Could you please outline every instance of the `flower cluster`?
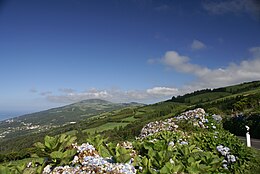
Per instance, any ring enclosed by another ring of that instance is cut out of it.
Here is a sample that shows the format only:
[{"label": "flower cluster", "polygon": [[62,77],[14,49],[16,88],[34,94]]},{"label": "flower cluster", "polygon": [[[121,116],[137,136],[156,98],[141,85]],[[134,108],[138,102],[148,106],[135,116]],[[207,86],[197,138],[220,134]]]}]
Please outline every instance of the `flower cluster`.
[{"label": "flower cluster", "polygon": [[220,145],[216,147],[217,150],[221,155],[225,157],[225,160],[223,160],[223,166],[226,170],[227,169],[229,168],[227,167],[229,163],[230,164],[236,162],[236,157],[230,153],[230,149],[227,147],[222,146],[224,145]]},{"label": "flower cluster", "polygon": [[205,120],[205,117],[206,113],[204,109],[200,108],[198,108],[196,109],[187,111],[183,113],[176,117],[178,119],[190,119],[194,118],[199,119],[199,118],[203,120],[204,118]]},{"label": "flower cluster", "polygon": [[[158,132],[165,131],[177,131],[178,126],[179,127],[177,123],[180,121],[185,120],[187,120],[193,122],[193,125],[196,126],[203,128],[209,128],[204,124],[209,122],[207,118],[206,120],[206,114],[205,110],[201,108],[197,108],[197,109],[187,111],[183,113],[178,116],[168,119],[161,121],[150,122],[142,128],[141,133],[138,137],[142,139],[148,136],[152,135]],[[215,127],[217,126],[212,126],[213,129],[217,128]]]},{"label": "flower cluster", "polygon": [[200,108],[198,108],[196,109],[187,111],[183,113],[176,117],[174,117],[178,120],[187,120],[192,121],[194,126],[197,126],[203,128],[208,128],[203,124],[208,123],[208,119],[204,118],[206,117],[206,113],[204,109]]},{"label": "flower cluster", "polygon": [[176,131],[178,127],[178,126],[175,122],[174,118],[170,118],[172,119],[167,119],[163,121],[159,121],[151,122],[146,125],[142,128],[141,132],[142,133],[138,136],[142,139],[146,137],[154,134],[158,132],[165,131]]},{"label": "flower cluster", "polygon": [[[111,173],[124,174],[132,174],[136,173],[136,169],[131,164],[127,163],[113,163],[113,160],[110,158],[105,158],[101,157],[93,146],[88,143],[85,143],[80,146],[78,146],[75,144],[72,146],[77,149],[77,155],[75,155],[73,160],[72,162],[72,166],[60,166],[53,168],[49,165],[47,165],[44,169],[43,174],[57,174],[64,173],[68,174],[73,173],[92,174],[96,173],[103,174]],[[130,146],[130,144],[127,145]]]}]

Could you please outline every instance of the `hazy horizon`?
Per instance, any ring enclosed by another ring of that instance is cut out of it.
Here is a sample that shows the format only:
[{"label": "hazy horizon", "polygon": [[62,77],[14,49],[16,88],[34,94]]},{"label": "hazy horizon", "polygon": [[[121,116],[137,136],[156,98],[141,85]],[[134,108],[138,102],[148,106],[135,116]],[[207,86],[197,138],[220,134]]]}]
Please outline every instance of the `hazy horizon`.
[{"label": "hazy horizon", "polygon": [[28,113],[26,112],[0,112],[0,121],[1,121],[12,118],[26,114]]}]

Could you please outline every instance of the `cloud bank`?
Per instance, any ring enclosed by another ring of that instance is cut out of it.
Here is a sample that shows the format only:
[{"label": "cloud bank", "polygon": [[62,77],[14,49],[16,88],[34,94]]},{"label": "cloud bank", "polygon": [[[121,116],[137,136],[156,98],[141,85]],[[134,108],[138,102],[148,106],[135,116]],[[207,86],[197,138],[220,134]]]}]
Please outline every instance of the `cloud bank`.
[{"label": "cloud bank", "polygon": [[[222,68],[217,68],[213,69],[200,65],[192,63],[190,58],[188,56],[182,55],[176,51],[167,51],[162,58],[153,60],[153,59],[148,60],[148,63],[159,63],[167,67],[172,69],[177,72],[183,74],[195,76],[195,80],[179,88],[163,86],[158,86],[152,87],[148,89],[138,90],[127,90],[129,91],[118,89],[97,89],[93,88],[85,91],[77,92],[76,90],[68,88],[63,88],[59,89],[60,94],[56,94],[50,91],[44,92],[38,92],[41,96],[45,97],[49,101],[59,103],[70,103],[77,102],[83,100],[89,99],[96,98],[107,100],[114,102],[134,102],[152,103],[164,100],[169,99],[173,96],[182,95],[186,93],[191,92],[197,90],[208,88],[214,88],[226,86],[240,83],[248,81],[260,80],[260,47],[253,47],[248,50],[251,56],[247,59],[245,59],[239,63],[229,63],[226,67]],[[36,90],[30,91],[37,92]]]},{"label": "cloud bank", "polygon": [[45,95],[46,99],[51,102],[60,103],[71,103],[81,101],[83,100],[97,98],[107,100],[114,102],[141,102],[150,103],[171,98],[173,95],[177,95],[178,93],[178,89],[176,88],[164,87],[154,87],[149,89],[143,90],[134,90],[126,91],[118,89],[105,89],[107,90],[92,89],[81,92],[76,92],[76,90],[72,90],[72,92],[67,93],[67,90],[63,91],[62,90],[60,95],[56,95],[50,92],[46,92]]},{"label": "cloud bank", "polygon": [[181,73],[185,73],[197,76],[197,80],[188,85],[184,87],[181,91],[187,91],[188,87],[191,91],[204,88],[212,88],[225,86],[239,83],[247,81],[260,80],[260,47],[254,47],[249,49],[249,51],[251,54],[251,58],[242,61],[238,64],[230,63],[227,67],[223,68],[212,69],[195,64],[192,64],[189,57],[181,55],[175,51],[170,51],[166,52],[163,58],[161,58],[161,62],[165,65]]},{"label": "cloud bank", "polygon": [[169,51],[167,52],[166,52],[164,57],[161,60],[162,63],[174,69],[179,72],[184,73],[193,74],[198,76],[202,76],[210,71],[208,68],[204,67],[202,67],[199,65],[194,64],[190,63],[190,59],[189,57],[180,55],[178,52],[174,51]]},{"label": "cloud bank", "polygon": [[160,95],[158,96],[162,95],[169,96],[169,95],[173,95],[178,93],[178,89],[177,88],[161,87],[155,87],[151,89],[147,89],[146,92],[149,94],[156,95]]}]

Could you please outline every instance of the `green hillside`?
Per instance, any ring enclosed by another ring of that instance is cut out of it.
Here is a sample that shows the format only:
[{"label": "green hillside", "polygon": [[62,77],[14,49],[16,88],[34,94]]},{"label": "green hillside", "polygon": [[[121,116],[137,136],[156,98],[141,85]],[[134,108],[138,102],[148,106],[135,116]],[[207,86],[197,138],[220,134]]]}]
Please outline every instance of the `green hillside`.
[{"label": "green hillside", "polygon": [[147,123],[153,120],[159,120],[163,118],[167,118],[185,110],[188,107],[185,105],[172,102],[164,102],[145,106],[133,106],[109,112],[102,113],[92,117],[84,119],[79,122],[49,129],[44,131],[31,133],[19,133],[19,130],[13,137],[7,136],[0,140],[1,151],[5,153],[10,153],[14,151],[19,151],[23,149],[31,146],[34,142],[38,141],[42,141],[45,135],[57,135],[62,133],[66,133],[70,134],[76,131],[80,134],[79,141],[83,141],[85,138],[81,139],[81,134],[83,138],[84,137],[94,133],[100,133],[108,137],[112,140],[120,141],[126,139],[133,139],[140,133],[140,129]]},{"label": "green hillside", "polygon": [[40,112],[29,114],[14,118],[13,120],[22,122],[42,125],[46,124],[61,125],[71,122],[76,122],[91,116],[110,111],[118,109],[129,106],[141,106],[144,104],[136,104],[128,103],[130,104],[118,103],[113,103],[108,101],[97,99],[88,99],[90,100],[85,100],[58,108],[55,108]]},{"label": "green hillside", "polygon": [[[210,114],[220,114],[223,119],[223,123],[224,127],[232,132],[233,128],[241,127],[240,133],[245,135],[244,124],[251,126],[251,135],[257,137],[260,129],[259,117],[260,109],[260,81],[247,83],[214,89],[206,89],[176,97],[166,101],[144,106],[136,103],[124,104],[116,104],[101,100],[90,100],[72,104],[70,105],[16,118],[24,120],[24,122],[29,120],[34,123],[46,122],[46,120],[53,120],[52,116],[62,120],[62,116],[66,115],[68,120],[59,125],[54,125],[41,131],[18,130],[14,133],[10,133],[0,140],[0,145],[1,149],[0,158],[1,162],[23,159],[31,156],[36,150],[33,145],[36,142],[43,142],[46,135],[55,136],[63,134],[77,136],[77,143],[82,143],[91,138],[101,135],[109,139],[107,140],[114,143],[125,141],[134,141],[141,133],[142,128],[148,123],[171,118],[187,110],[200,107],[205,109]],[[236,126],[231,118],[239,114],[243,116],[243,121]],[[178,125],[183,128],[191,134],[195,130],[182,121]],[[14,124],[15,122],[9,123],[5,122],[0,124],[0,130],[6,128],[6,125]],[[70,116],[75,114],[78,121],[70,120]],[[46,117],[45,121],[39,120]],[[68,121],[73,122],[67,125]]]},{"label": "green hillside", "polygon": [[181,96],[174,97],[169,101],[182,103],[190,106],[197,107],[201,107],[205,108],[210,111],[212,111],[223,114],[235,114],[239,112],[248,113],[259,113],[260,105],[260,81],[252,81],[254,82],[249,82],[237,85],[213,89],[205,89],[197,91]]},{"label": "green hillside", "polygon": [[2,141],[11,139],[12,140],[16,138],[16,137],[25,136],[32,134],[37,134],[40,132],[44,132],[61,127],[73,125],[74,128],[75,124],[99,114],[123,108],[131,107],[144,106],[144,104],[136,103],[113,103],[108,101],[97,99],[89,99],[91,100],[86,100],[68,105],[62,107],[50,109],[45,111],[29,114],[17,117],[0,122],[0,142]]}]

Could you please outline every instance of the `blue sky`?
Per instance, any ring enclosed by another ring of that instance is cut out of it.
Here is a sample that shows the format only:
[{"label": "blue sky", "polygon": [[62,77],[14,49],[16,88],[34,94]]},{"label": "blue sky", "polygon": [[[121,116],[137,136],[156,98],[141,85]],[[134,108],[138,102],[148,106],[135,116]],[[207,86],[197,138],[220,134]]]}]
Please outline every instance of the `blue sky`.
[{"label": "blue sky", "polygon": [[160,101],[198,89],[219,87],[254,80],[260,80],[260,3],[256,0],[220,0],[216,1],[198,0],[189,1],[173,0],[58,0],[0,0],[0,77],[1,81],[0,100],[0,112],[32,112],[63,105],[90,98],[99,98],[117,102],[127,102],[134,101],[148,103]]}]

